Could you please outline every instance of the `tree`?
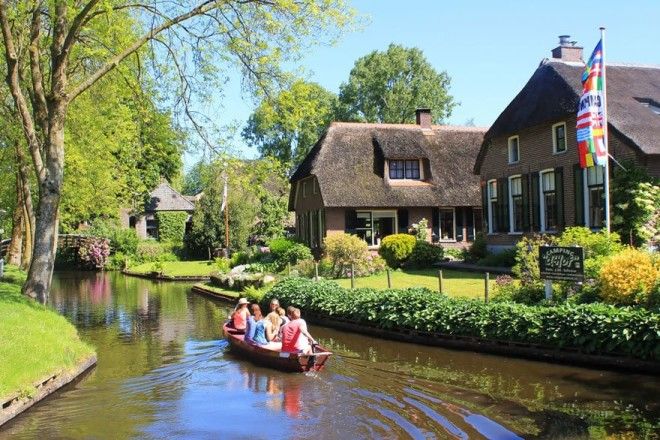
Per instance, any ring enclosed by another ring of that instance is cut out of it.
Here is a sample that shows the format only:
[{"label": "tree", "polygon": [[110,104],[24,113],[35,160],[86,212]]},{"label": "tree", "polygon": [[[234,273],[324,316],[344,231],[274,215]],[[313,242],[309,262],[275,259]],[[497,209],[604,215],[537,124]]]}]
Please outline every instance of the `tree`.
[{"label": "tree", "polygon": [[431,108],[435,123],[438,123],[451,115],[452,110],[456,104],[448,93],[450,78],[445,71],[437,72],[424,56],[422,50],[415,48],[407,48],[391,43],[385,52],[374,51],[357,60],[347,82],[341,85],[339,95],[341,119],[385,123],[413,123],[415,119],[414,109],[419,108]]},{"label": "tree", "polygon": [[[194,72],[204,81],[212,71],[204,61],[229,60],[242,68],[247,83],[267,89],[279,76],[277,68],[284,57],[295,53],[303,37],[317,37],[328,25],[342,27],[348,23],[349,16],[342,0],[302,0],[295,2],[256,0],[233,1],[199,0],[193,7],[186,2],[168,1],[147,3],[118,0],[87,0],[83,2],[71,0],[0,0],[0,27],[2,31],[7,82],[33,162],[39,190],[39,201],[36,216],[34,255],[23,291],[27,295],[45,303],[50,288],[57,240],[59,207],[62,194],[65,158],[65,125],[70,104],[129,58],[138,56],[148,42],[154,59],[161,54],[181,80],[180,93],[187,113],[192,114],[188,105],[195,81]],[[113,38],[116,44],[110,46],[98,35]],[[188,53],[195,54],[190,62],[183,58]],[[93,54],[93,63],[88,59]]]},{"label": "tree", "polygon": [[337,96],[315,83],[298,80],[292,84],[290,88],[282,91],[271,99],[267,98],[263,100],[251,116],[242,134],[246,141],[257,147],[262,156],[271,156],[295,168],[307,154],[334,117],[337,104]]}]

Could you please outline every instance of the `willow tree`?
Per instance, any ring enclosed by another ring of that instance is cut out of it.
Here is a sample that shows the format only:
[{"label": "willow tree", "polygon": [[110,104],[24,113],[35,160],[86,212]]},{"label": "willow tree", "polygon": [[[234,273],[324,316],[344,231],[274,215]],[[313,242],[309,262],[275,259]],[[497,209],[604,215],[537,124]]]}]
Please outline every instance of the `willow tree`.
[{"label": "willow tree", "polygon": [[[218,72],[217,66],[235,64],[242,69],[245,84],[267,89],[279,75],[278,67],[282,61],[298,53],[305,41],[316,42],[324,32],[343,28],[350,20],[351,14],[342,0],[201,0],[196,4],[181,0],[150,0],[143,2],[112,0],[0,0],[0,23],[4,45],[4,56],[7,67],[7,84],[19,116],[19,122],[29,149],[38,183],[38,198],[33,256],[23,294],[46,302],[50,287],[57,243],[58,213],[64,176],[64,160],[66,149],[64,134],[68,108],[74,100],[131,57],[136,56],[147,46],[151,58],[163,58],[180,79],[179,93],[187,114],[194,114],[189,106],[192,88]],[[111,49],[96,38],[95,31],[100,26],[117,27],[116,37],[121,46]],[[133,25],[141,32],[137,38],[125,38],[121,31],[122,19],[128,16],[134,19]],[[102,61],[90,62],[86,54],[94,54],[94,61],[103,56]]]}]

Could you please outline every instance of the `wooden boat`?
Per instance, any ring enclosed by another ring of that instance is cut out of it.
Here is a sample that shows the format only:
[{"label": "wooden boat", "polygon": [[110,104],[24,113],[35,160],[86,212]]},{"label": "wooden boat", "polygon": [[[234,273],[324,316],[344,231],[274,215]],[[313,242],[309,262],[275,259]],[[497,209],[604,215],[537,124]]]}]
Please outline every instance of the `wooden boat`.
[{"label": "wooden boat", "polygon": [[312,354],[289,353],[280,351],[250,343],[244,340],[244,334],[238,332],[226,323],[223,326],[224,335],[228,340],[232,350],[256,363],[281,370],[293,372],[297,372],[318,371],[322,370],[326,362],[332,353],[319,345],[314,345]]}]

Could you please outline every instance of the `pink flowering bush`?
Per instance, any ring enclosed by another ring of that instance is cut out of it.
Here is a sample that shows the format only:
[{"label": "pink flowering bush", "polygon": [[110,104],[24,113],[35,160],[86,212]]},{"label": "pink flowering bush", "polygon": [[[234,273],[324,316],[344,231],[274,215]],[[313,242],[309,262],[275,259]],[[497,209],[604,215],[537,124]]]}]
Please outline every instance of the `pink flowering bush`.
[{"label": "pink flowering bush", "polygon": [[89,269],[103,269],[107,263],[110,252],[109,240],[102,238],[91,237],[83,242],[78,249],[78,256],[82,266]]}]

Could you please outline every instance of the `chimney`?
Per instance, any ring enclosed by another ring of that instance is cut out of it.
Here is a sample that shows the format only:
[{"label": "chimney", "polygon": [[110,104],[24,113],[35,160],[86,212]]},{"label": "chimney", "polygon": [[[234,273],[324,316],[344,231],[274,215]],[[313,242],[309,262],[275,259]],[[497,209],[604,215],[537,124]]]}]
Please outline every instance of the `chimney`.
[{"label": "chimney", "polygon": [[427,108],[420,108],[416,110],[416,124],[420,126],[423,129],[431,129],[432,123],[431,109]]},{"label": "chimney", "polygon": [[576,46],[576,41],[570,41],[570,35],[559,35],[559,46],[552,50],[552,59],[558,59],[564,61],[574,62],[578,62],[582,61],[582,54],[583,48],[579,46]]}]

